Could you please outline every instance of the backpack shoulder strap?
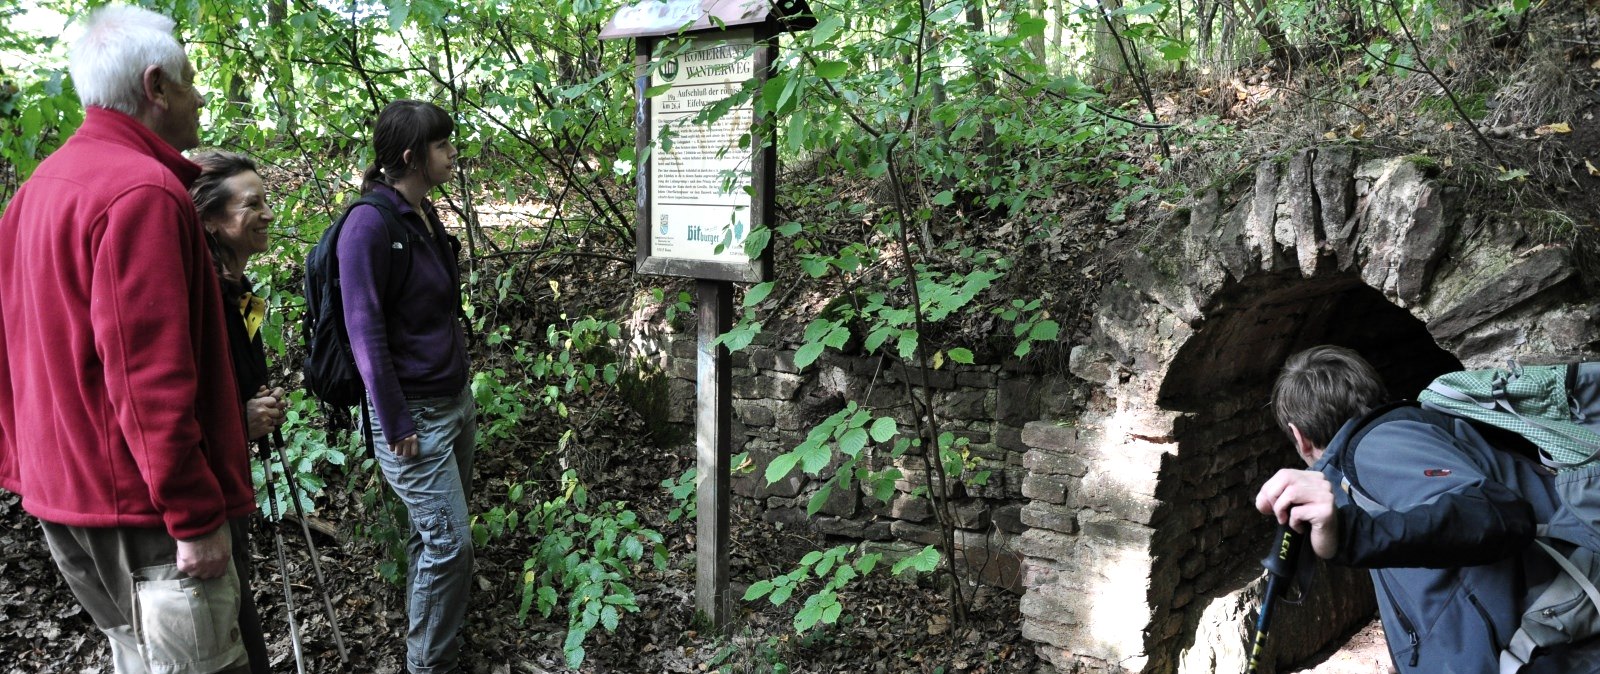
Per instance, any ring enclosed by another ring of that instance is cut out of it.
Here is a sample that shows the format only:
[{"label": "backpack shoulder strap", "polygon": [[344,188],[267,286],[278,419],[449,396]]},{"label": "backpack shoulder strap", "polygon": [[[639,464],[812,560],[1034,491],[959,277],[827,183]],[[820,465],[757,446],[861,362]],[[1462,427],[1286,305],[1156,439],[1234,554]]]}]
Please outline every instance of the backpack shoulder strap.
[{"label": "backpack shoulder strap", "polygon": [[401,289],[409,279],[412,265],[412,248],[416,243],[416,239],[406,225],[400,220],[399,215],[391,201],[387,197],[376,192],[369,192],[360,197],[346,212],[346,218],[350,210],[360,205],[372,206],[380,215],[388,232],[391,243],[391,258],[390,273],[385,293],[385,301],[391,303],[396,300]]},{"label": "backpack shoulder strap", "polygon": [[[1535,539],[1535,543],[1559,568],[1564,577],[1558,576],[1544,594],[1534,598],[1507,647],[1500,653],[1499,674],[1518,674],[1542,647],[1581,640],[1593,634],[1596,617],[1595,608],[1600,607],[1600,591],[1585,570],[1594,568],[1592,553],[1581,547],[1574,548],[1573,557],[1562,553],[1542,539]],[[1573,607],[1572,597],[1580,590],[1589,602],[1581,608]],[[1550,624],[1543,624],[1531,616],[1539,616]],[[1559,626],[1560,630],[1552,631],[1552,626]]]}]

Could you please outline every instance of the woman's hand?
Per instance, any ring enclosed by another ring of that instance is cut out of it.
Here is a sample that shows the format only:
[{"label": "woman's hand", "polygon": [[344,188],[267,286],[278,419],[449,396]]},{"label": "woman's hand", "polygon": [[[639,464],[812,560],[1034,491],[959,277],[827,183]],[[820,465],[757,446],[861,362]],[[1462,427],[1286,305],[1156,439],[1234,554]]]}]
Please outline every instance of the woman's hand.
[{"label": "woman's hand", "polygon": [[415,433],[392,444],[390,448],[393,453],[398,457],[403,459],[415,457],[419,454],[420,446],[420,441]]},{"label": "woman's hand", "polygon": [[263,385],[252,398],[246,402],[246,416],[249,438],[253,440],[263,437],[277,428],[283,423],[288,408],[283,388],[270,389]]}]

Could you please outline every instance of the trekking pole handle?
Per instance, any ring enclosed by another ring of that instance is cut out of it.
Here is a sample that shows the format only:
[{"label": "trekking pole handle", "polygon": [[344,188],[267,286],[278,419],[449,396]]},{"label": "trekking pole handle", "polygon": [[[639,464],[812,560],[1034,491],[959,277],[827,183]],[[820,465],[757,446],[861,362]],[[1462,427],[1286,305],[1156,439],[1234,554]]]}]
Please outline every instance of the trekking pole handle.
[{"label": "trekking pole handle", "polygon": [[1297,571],[1296,564],[1304,537],[1295,531],[1287,524],[1279,524],[1273,538],[1273,545],[1268,554],[1262,561],[1263,567],[1274,577],[1293,577]]},{"label": "trekking pole handle", "polygon": [[1275,605],[1286,591],[1296,573],[1296,563],[1299,557],[1303,536],[1285,524],[1279,524],[1272,540],[1272,546],[1262,563],[1268,574],[1268,584],[1259,610],[1255,633],[1250,651],[1247,674],[1256,674],[1259,670],[1260,659],[1265,647]]}]

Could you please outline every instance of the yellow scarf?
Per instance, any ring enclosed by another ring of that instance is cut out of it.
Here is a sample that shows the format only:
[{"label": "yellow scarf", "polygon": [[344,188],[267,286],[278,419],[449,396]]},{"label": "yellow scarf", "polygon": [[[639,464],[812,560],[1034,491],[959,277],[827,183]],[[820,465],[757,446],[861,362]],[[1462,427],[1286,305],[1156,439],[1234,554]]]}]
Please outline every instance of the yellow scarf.
[{"label": "yellow scarf", "polygon": [[253,341],[260,327],[264,321],[265,313],[265,303],[263,299],[245,291],[240,298],[238,309],[243,319],[248,339]]}]

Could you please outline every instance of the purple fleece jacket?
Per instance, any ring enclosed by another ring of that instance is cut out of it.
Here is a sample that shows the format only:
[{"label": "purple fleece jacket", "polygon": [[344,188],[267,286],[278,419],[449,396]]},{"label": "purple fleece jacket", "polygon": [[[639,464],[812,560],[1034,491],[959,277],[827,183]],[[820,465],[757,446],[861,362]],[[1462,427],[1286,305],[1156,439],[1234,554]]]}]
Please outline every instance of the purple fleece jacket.
[{"label": "purple fleece jacket", "polygon": [[[385,307],[390,280],[391,240],[378,210],[368,205],[350,211],[339,238],[337,251],[345,321],[354,356],[387,442],[392,444],[416,433],[406,400],[459,394],[468,382],[464,332],[457,317],[461,301],[455,252],[431,205],[424,203],[425,214],[418,214],[394,189],[380,184],[374,190],[389,198],[412,235],[411,270],[392,295],[398,300]],[[430,235],[422,217],[432,222],[434,234]]]}]

